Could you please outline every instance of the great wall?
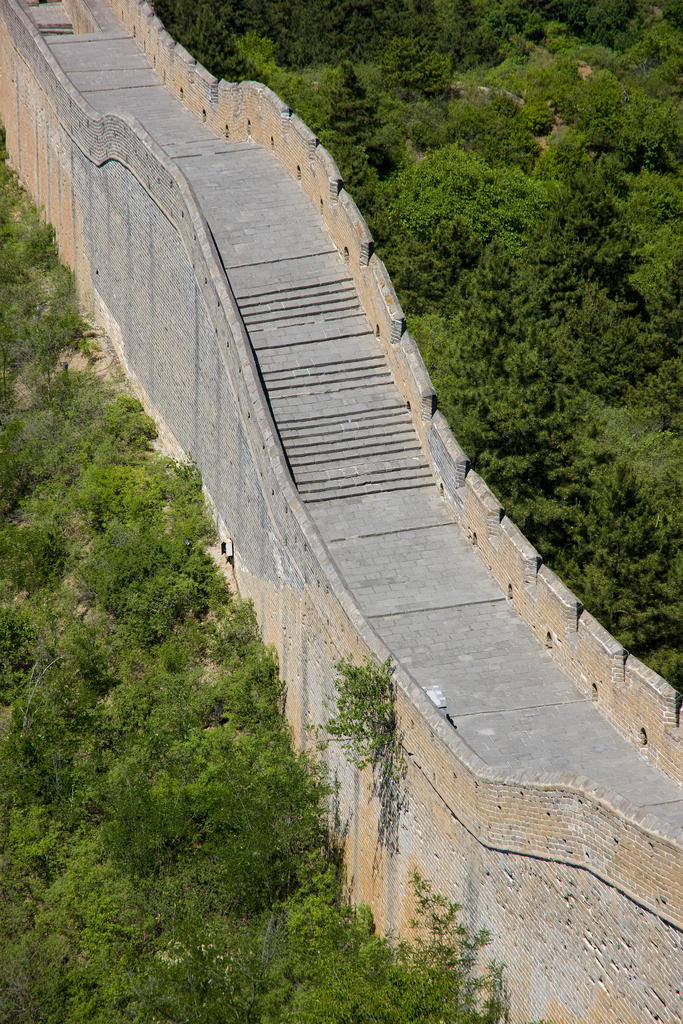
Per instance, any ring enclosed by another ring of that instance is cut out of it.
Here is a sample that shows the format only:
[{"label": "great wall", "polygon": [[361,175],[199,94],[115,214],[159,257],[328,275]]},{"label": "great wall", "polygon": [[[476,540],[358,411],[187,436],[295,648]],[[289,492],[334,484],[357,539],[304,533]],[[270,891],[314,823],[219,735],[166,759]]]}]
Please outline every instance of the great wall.
[{"label": "great wall", "polygon": [[434,390],[370,235],[330,156],[300,119],[263,84],[218,82],[170,37],[148,3],[128,0],[79,0],[28,7],[23,0],[0,0],[0,109],[12,165],[55,229],[62,257],[74,268],[82,301],[106,332],[171,452],[198,462],[224,544],[232,544],[241,594],[253,598],[265,640],[276,646],[287,687],[287,712],[297,744],[311,743],[309,727],[323,723],[339,657],[394,657],[399,729],[407,765],[399,782],[349,765],[333,743],[327,755],[339,788],[336,812],[355,900],[369,902],[380,928],[402,932],[410,916],[409,875],[415,867],[464,907],[466,923],[492,932],[491,955],[504,965],[512,1022],[683,1022],[683,741],[679,733],[680,698],[666,682],[624,650],[545,566],[468,461],[437,408]]}]

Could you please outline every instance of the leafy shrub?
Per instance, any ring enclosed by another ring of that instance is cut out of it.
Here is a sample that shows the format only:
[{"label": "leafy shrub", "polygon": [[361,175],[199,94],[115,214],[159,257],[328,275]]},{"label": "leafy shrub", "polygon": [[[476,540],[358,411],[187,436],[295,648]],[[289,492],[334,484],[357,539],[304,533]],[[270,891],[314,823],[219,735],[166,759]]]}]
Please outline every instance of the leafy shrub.
[{"label": "leafy shrub", "polygon": [[208,555],[186,538],[170,535],[157,527],[129,526],[113,521],[101,536],[93,540],[90,556],[81,572],[87,589],[115,618],[125,638],[130,638],[145,647],[160,643],[171,633],[176,625],[191,616],[199,617],[207,612],[211,598],[221,591],[215,565]]},{"label": "leafy shrub", "polygon": [[336,667],[338,674],[337,681],[336,714],[330,717],[325,727],[330,736],[339,740],[350,759],[361,770],[369,764],[377,764],[385,761],[391,764],[398,753],[396,731],[395,696],[395,684],[392,678],[391,658],[381,665],[374,661],[361,665],[356,665],[352,657],[340,660]]}]

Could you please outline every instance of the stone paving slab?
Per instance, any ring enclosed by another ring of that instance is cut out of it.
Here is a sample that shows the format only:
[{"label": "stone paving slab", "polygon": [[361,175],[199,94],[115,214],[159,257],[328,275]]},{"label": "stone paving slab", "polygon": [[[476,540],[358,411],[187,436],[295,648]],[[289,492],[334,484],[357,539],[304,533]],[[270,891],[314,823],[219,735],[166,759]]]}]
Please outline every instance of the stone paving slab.
[{"label": "stone paving slab", "polygon": [[[88,75],[100,73],[104,71],[126,71],[133,70],[150,72],[149,60],[135,47],[135,52],[128,46],[115,45],[122,39],[129,40],[127,35],[116,36],[112,35],[82,36],[76,35],[62,42],[51,42],[51,48],[63,69],[76,85],[76,79],[72,76],[81,76],[85,86],[89,84]],[[152,84],[159,84],[158,79]]]},{"label": "stone paving slab", "polygon": [[279,261],[250,259],[243,264],[237,265],[226,264],[226,269],[230,269],[230,280],[234,293],[238,300],[258,294],[268,288],[303,287],[345,279],[350,281],[350,276],[342,264],[338,253],[330,239],[322,238],[318,252],[309,255],[295,254]]},{"label": "stone paving slab", "polygon": [[[55,56],[60,60],[63,70],[66,70],[65,64],[62,64],[61,55],[67,51],[62,50],[62,46],[74,46],[80,44],[84,44],[87,62],[91,59],[94,52],[88,44],[95,43],[101,46],[105,43],[117,40],[128,40],[132,38],[131,34],[117,22],[118,28],[90,34],[76,34],[65,39],[54,38],[47,41]],[[78,68],[84,71],[87,66],[86,62]],[[128,58],[133,60],[135,56],[131,53]]]},{"label": "stone paving slab", "polygon": [[[273,379],[284,373],[299,371],[304,368],[326,367],[337,364],[339,346],[336,340],[321,339],[316,342],[294,346],[269,345],[265,344],[257,346],[260,364],[264,372],[271,374]],[[374,354],[368,355],[365,335],[357,335],[349,334],[344,341],[345,352],[343,361],[345,365],[374,365],[379,359]],[[267,336],[272,340],[272,332]]]},{"label": "stone paving slab", "polygon": [[149,68],[143,69],[111,70],[107,69],[96,71],[80,72],[71,72],[70,78],[78,90],[84,95],[90,96],[93,92],[106,91],[134,88],[142,86],[157,86],[156,77]]},{"label": "stone paving slab", "polygon": [[[378,633],[421,685],[441,687],[453,725],[486,763],[497,767],[575,771],[584,774],[670,821],[683,824],[683,790],[656,769],[608,723],[557,666],[520,619],[450,515],[431,478],[424,455],[409,469],[417,439],[402,397],[388,377],[383,353],[354,294],[351,277],[314,204],[271,153],[252,142],[232,143],[219,139],[164,88],[130,36],[120,32],[105,0],[88,0],[106,34],[51,41],[52,51],[94,107],[131,112],[184,171],[203,207],[258,356],[271,406],[295,474],[306,480],[300,489],[351,591]],[[358,375],[360,364],[373,371]]]},{"label": "stone paving slab", "polygon": [[665,792],[667,796],[656,813],[683,824],[683,796],[679,787],[651,765],[601,715],[533,637],[448,512],[435,490],[413,494],[408,501],[403,495],[380,495],[363,499],[340,499],[314,514],[347,583],[387,646],[423,687],[437,686],[442,690],[453,725],[485,762],[498,768],[577,771],[612,788],[639,806],[654,805]]}]

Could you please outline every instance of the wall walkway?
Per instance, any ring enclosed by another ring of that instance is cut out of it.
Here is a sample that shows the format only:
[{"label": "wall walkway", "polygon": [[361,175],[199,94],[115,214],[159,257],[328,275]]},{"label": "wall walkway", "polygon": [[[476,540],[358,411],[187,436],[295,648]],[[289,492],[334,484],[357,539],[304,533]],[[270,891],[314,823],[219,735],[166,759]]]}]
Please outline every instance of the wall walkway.
[{"label": "wall walkway", "polygon": [[339,812],[347,830],[350,872],[358,896],[371,902],[382,925],[401,928],[410,912],[405,897],[407,873],[416,865],[467,906],[472,924],[492,930],[495,953],[509,970],[513,1021],[533,1016],[575,1021],[683,1021],[683,771],[676,696],[664,681],[625,653],[549,571],[474,472],[435,407],[431,385],[360,215],[342,189],[335,165],[282,103],[257,84],[219,85],[165,34],[148,6],[115,0],[118,17],[104,0],[69,0],[64,9],[79,35],[38,7],[34,27],[21,0],[3,0],[2,112],[14,165],[56,227],[62,250],[172,447],[196,457],[216,508],[219,529],[235,541],[239,585],[255,600],[266,638],[277,645],[288,688],[288,712],[301,743],[306,725],[321,722],[338,656],[392,653],[398,664],[399,706],[409,769],[401,786],[388,789],[368,771],[359,779],[333,751],[332,764],[342,783]]}]

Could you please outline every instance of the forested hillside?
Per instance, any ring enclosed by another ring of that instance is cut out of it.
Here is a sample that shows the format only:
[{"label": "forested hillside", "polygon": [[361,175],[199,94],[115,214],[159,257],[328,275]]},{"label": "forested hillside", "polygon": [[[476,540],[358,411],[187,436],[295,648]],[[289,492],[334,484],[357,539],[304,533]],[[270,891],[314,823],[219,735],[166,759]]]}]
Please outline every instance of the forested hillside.
[{"label": "forested hillside", "polygon": [[500,1019],[500,972],[486,967],[486,935],[469,935],[459,923],[456,908],[432,892],[427,881],[414,877],[416,918],[413,940],[395,945],[376,934],[368,908],[353,908],[345,897],[339,851],[328,832],[329,779],[316,759],[292,751],[275,654],[260,641],[252,608],[229,593],[224,573],[206,550],[215,537],[195,466],[175,463],[154,450],[155,427],[115,373],[104,371],[92,330],[79,313],[71,276],[58,260],[52,236],[7,168],[0,148],[0,953],[0,1024],[121,1024],[125,1022],[345,1024],[493,1024]]},{"label": "forested hillside", "polygon": [[169,30],[219,77],[262,79],[284,97],[329,147],[368,223],[390,272],[454,433],[513,518],[580,599],[626,647],[683,689],[683,523],[682,492],[683,364],[681,360],[683,244],[683,3],[673,0],[661,8],[630,0],[460,0],[388,0],[382,4],[350,0],[158,0],[155,8]]}]

